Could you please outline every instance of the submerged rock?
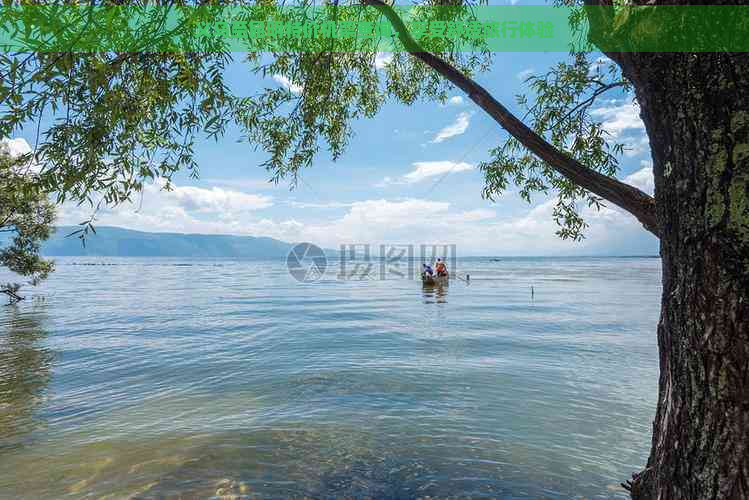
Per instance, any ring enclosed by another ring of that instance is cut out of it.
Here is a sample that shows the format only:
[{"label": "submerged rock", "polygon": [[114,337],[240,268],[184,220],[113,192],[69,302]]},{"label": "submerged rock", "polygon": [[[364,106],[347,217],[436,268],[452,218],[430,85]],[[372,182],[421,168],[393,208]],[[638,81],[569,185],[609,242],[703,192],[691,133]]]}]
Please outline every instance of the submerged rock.
[{"label": "submerged rock", "polygon": [[222,500],[238,500],[249,497],[245,496],[250,492],[250,487],[243,482],[229,479],[221,479],[216,484],[217,488],[215,492],[216,497]]}]

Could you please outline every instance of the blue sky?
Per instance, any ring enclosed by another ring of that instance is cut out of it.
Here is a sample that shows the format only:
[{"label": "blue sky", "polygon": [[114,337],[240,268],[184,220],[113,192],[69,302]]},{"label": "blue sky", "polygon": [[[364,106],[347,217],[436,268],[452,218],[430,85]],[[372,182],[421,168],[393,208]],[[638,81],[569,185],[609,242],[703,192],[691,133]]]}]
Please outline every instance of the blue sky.
[{"label": "blue sky", "polygon": [[[657,241],[642,229],[632,217],[610,206],[600,212],[584,211],[591,226],[583,243],[563,241],[555,237],[556,226],[551,217],[553,194],[536,196],[530,206],[511,189],[495,203],[482,199],[483,178],[476,165],[488,157],[488,150],[507,138],[507,134],[459,91],[454,91],[448,104],[420,103],[410,107],[388,103],[375,119],[357,121],[353,138],[344,156],[334,163],[324,153],[302,175],[300,184],[292,192],[286,184],[275,186],[266,182],[270,175],[260,166],[266,155],[245,143],[236,143],[240,133],[232,128],[222,141],[204,140],[196,148],[201,177],[196,180],[180,174],[175,179],[176,189],[168,193],[161,191],[158,183],[147,187],[141,198],[132,203],[99,212],[96,223],[149,231],[220,233],[268,236],[292,242],[309,241],[331,248],[350,243],[455,243],[460,255],[612,255],[657,254]],[[620,177],[652,193],[649,150],[637,109],[630,96],[619,95],[598,104],[594,112],[630,150],[622,157]],[[514,95],[524,91],[524,76],[545,71],[552,64],[569,57],[561,53],[497,53],[493,70],[476,78],[504,104],[517,111]],[[251,92],[261,86],[288,86],[282,79],[258,79],[239,62],[231,67],[228,75],[233,87]],[[75,224],[88,217],[88,210],[67,205],[60,211],[59,224]],[[15,139],[31,140],[32,131],[27,129]],[[25,149],[20,140],[14,142],[15,149]]]}]

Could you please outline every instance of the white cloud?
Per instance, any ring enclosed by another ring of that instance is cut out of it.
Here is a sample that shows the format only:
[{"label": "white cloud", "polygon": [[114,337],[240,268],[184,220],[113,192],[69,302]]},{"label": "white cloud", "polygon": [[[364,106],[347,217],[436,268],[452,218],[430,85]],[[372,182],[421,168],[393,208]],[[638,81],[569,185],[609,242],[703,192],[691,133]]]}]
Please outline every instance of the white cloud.
[{"label": "white cloud", "polygon": [[422,162],[414,162],[415,169],[402,177],[403,181],[407,183],[416,183],[428,178],[450,172],[458,172],[470,170],[474,168],[471,164],[464,162],[442,161],[426,161]]},{"label": "white cloud", "polygon": [[378,52],[375,56],[375,62],[374,60],[375,68],[378,70],[384,69],[393,59],[393,54],[385,52]]},{"label": "white cloud", "polygon": [[0,142],[0,151],[14,158],[20,156],[33,152],[32,149],[26,140],[22,138],[13,139],[3,138]]},{"label": "white cloud", "polygon": [[447,99],[447,100],[443,106],[442,104],[443,107],[452,106],[461,106],[465,101],[463,97],[459,95],[455,95]]},{"label": "white cloud", "polygon": [[[447,230],[454,225],[486,218],[486,211],[450,212],[450,203],[419,199],[392,200],[380,199],[354,202],[347,213],[340,218],[323,223],[311,224],[305,227],[302,233],[309,241],[319,242],[328,247],[335,247],[344,243],[368,243],[374,245],[390,243],[408,243],[417,244],[451,237],[451,232]],[[435,232],[442,236],[436,237]]]},{"label": "white cloud", "polygon": [[432,140],[431,143],[440,143],[455,136],[462,135],[468,129],[470,121],[470,115],[467,111],[459,114],[455,122],[445,127],[438,132]]},{"label": "white cloud", "polygon": [[290,201],[289,205],[296,208],[330,209],[345,208],[350,207],[354,204],[351,203],[337,202],[327,202],[323,203],[315,202],[304,202]]},{"label": "white cloud", "polygon": [[283,179],[277,183],[264,179],[250,179],[204,178],[200,177],[200,184],[221,186],[235,189],[248,190],[256,190],[289,189],[289,183]]},{"label": "white cloud", "polygon": [[474,209],[457,214],[457,216],[450,217],[449,220],[451,223],[470,222],[474,222],[486,220],[495,218],[497,215],[494,210],[482,209]]},{"label": "white cloud", "polygon": [[553,211],[556,200],[552,198],[532,208],[525,213],[513,217],[499,218],[494,211],[482,208],[470,210],[454,210],[449,203],[418,199],[396,200],[370,200],[353,203],[345,215],[331,220],[309,224],[294,228],[299,231],[293,241],[312,241],[329,248],[335,248],[342,244],[358,243],[381,244],[428,244],[439,243],[456,244],[459,255],[547,255],[640,254],[657,252],[657,241],[644,230],[634,218],[616,208],[605,207],[599,211],[588,207],[582,208],[582,214],[590,226],[586,232],[586,239],[581,242],[562,240],[555,234],[558,228],[553,219]]},{"label": "white cloud", "polygon": [[639,116],[640,109],[638,105],[633,101],[619,105],[614,105],[607,107],[601,107],[591,110],[591,115],[601,120],[605,130],[615,137],[619,137],[627,130],[644,130],[644,125]]},{"label": "white cloud", "polygon": [[[586,207],[581,212],[590,225],[584,241],[580,243],[560,240],[555,234],[557,228],[552,216],[555,200],[550,199],[520,214],[510,217],[499,217],[495,211],[485,208],[455,209],[447,202],[419,199],[378,199],[327,205],[346,206],[345,214],[323,218],[317,217],[301,220],[291,217],[279,220],[266,216],[258,217],[255,208],[269,204],[271,200],[248,200],[249,206],[239,206],[235,201],[244,199],[245,193],[218,195],[211,188],[199,193],[179,186],[177,195],[158,191],[158,186],[149,186],[142,202],[103,211],[96,221],[101,225],[113,225],[147,231],[166,231],[213,234],[232,234],[274,237],[288,242],[311,241],[328,248],[337,248],[340,244],[367,243],[372,245],[387,244],[456,244],[459,255],[543,255],[616,253],[620,254],[657,253],[657,241],[648,235],[632,217],[615,208],[604,208],[601,212]],[[86,219],[91,213],[79,207],[65,205],[61,219],[63,224],[74,224]]]},{"label": "white cloud", "polygon": [[[33,152],[31,147],[25,139],[21,138],[14,139],[4,138],[0,140],[0,152],[9,156],[12,158],[16,158]],[[43,167],[36,161],[33,158],[29,161],[25,161],[24,163],[15,165],[13,168],[16,173],[27,175],[34,173],[40,173]]]},{"label": "white cloud", "polygon": [[[163,182],[145,185],[141,195],[136,195],[133,200],[115,207],[104,207],[97,215],[97,223],[101,225],[112,225],[147,231],[161,231],[251,234],[245,224],[253,221],[255,212],[273,205],[273,199],[269,196],[239,192],[213,187],[208,189],[189,186],[176,186],[170,191],[162,191]],[[60,207],[58,221],[63,225],[79,223],[92,215],[90,207],[66,203]]]},{"label": "white cloud", "polygon": [[225,213],[251,211],[269,207],[273,204],[269,196],[252,194],[226,190],[216,187],[208,189],[186,186],[188,187],[176,187],[172,191],[166,192],[164,198],[174,202],[188,211],[203,213]]},{"label": "white cloud", "polygon": [[374,186],[380,188],[395,184],[412,184],[420,182],[431,177],[445,174],[449,172],[458,172],[472,170],[474,165],[464,162],[457,162],[446,160],[441,161],[427,161],[415,162],[412,164],[414,168],[412,171],[396,179],[389,176],[384,177],[382,181]]},{"label": "white cloud", "polygon": [[389,201],[381,198],[380,200],[370,200],[358,202],[353,204],[350,211],[343,217],[342,222],[357,222],[364,221],[376,224],[384,224],[398,226],[407,226],[424,223],[420,214],[436,214],[448,212],[450,203],[416,199],[409,199],[401,201]]},{"label": "white cloud", "polygon": [[279,74],[275,74],[272,78],[283,87],[287,89],[291,92],[297,94],[301,93],[303,90],[303,86],[293,83],[288,77]]},{"label": "white cloud", "polygon": [[561,239],[555,234],[558,228],[553,218],[553,212],[556,201],[554,197],[530,209],[526,214],[497,221],[482,221],[478,223],[466,223],[450,227],[454,242],[467,253],[490,255],[570,255],[623,254],[628,255],[657,253],[657,240],[644,230],[634,218],[615,207],[604,207],[600,211],[590,207],[582,207],[581,214],[589,225],[585,233],[586,237],[582,242],[575,242]]},{"label": "white cloud", "polygon": [[652,168],[652,162],[643,160],[641,163],[641,169],[631,174],[624,178],[624,182],[640,189],[648,194],[653,195],[654,191],[654,180]]},{"label": "white cloud", "polygon": [[523,81],[533,74],[536,70],[533,68],[528,68],[516,74],[516,78],[519,80]]}]

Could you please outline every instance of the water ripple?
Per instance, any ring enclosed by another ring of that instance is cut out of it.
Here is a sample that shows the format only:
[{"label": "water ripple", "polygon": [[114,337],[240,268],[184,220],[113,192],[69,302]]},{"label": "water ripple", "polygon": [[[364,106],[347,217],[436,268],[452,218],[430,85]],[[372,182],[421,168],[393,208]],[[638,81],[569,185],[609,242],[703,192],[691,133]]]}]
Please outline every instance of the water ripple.
[{"label": "water ripple", "polygon": [[199,498],[231,494],[246,498],[626,498],[617,484],[644,464],[656,396],[657,366],[655,331],[661,289],[658,259],[469,259],[460,262],[461,270],[472,274],[471,285],[456,280],[444,288],[424,288],[414,280],[342,281],[329,277],[317,283],[299,285],[279,262],[58,258],[57,271],[28,301],[0,311],[0,490],[10,497],[56,498],[63,497],[161,498],[180,495]]}]

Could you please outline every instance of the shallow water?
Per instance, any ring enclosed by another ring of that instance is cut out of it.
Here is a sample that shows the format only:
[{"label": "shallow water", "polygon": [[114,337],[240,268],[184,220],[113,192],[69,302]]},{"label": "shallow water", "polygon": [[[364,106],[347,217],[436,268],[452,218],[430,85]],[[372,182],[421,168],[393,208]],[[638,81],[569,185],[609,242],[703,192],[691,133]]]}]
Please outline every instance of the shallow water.
[{"label": "shallow water", "polygon": [[472,274],[470,285],[455,279],[447,287],[423,288],[419,282],[402,278],[360,281],[338,281],[332,268],[318,283],[295,282],[282,262],[61,258],[51,279],[17,306],[0,307],[0,495],[4,498],[123,498],[201,498],[233,493],[248,498],[424,498],[428,497],[549,498],[626,498],[618,483],[641,468],[647,456],[657,387],[656,324],[659,310],[660,261],[650,258],[460,260],[458,270]]}]

